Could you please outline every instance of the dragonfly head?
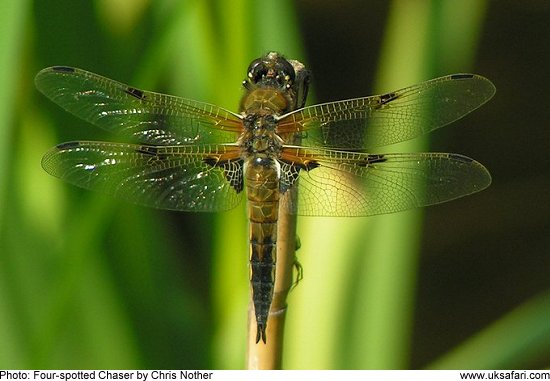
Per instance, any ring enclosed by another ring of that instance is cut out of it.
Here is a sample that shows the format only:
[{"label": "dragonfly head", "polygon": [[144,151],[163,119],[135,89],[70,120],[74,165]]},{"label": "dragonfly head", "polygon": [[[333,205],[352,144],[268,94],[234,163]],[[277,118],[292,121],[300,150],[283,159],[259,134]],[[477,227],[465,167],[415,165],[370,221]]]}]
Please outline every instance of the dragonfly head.
[{"label": "dragonfly head", "polygon": [[247,74],[247,78],[244,82],[244,86],[247,88],[252,87],[263,87],[278,88],[282,90],[290,89],[295,79],[295,72],[293,67],[290,62],[276,52],[271,52],[263,56],[252,61],[248,68]]},{"label": "dragonfly head", "polygon": [[273,91],[279,94],[286,99],[286,105],[280,111],[288,112],[304,106],[309,83],[310,73],[300,61],[292,60],[288,60],[276,52],[271,52],[252,61],[248,68],[247,74],[247,78],[243,81],[243,85],[248,94],[252,93],[257,90],[269,91]]}]

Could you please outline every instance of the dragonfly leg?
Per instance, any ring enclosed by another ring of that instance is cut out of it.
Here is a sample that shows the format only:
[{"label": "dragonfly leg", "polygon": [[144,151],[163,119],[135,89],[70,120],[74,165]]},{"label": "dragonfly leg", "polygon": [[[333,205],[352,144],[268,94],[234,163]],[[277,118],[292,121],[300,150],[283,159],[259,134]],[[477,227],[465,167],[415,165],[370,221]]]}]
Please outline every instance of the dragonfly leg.
[{"label": "dragonfly leg", "polygon": [[294,282],[291,288],[291,290],[294,289],[303,278],[303,268],[302,266],[297,259],[296,257],[293,265],[296,272],[296,277]]}]

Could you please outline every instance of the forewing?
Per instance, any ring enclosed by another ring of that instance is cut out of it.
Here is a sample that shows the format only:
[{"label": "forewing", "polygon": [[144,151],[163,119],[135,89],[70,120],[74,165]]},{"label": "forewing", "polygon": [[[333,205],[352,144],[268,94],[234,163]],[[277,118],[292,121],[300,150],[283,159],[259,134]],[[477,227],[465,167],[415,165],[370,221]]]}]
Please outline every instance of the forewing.
[{"label": "forewing", "polygon": [[216,106],[192,100],[137,89],[110,79],[76,68],[59,66],[44,69],[37,74],[35,81],[37,88],[49,98],[66,110],[83,119],[106,130],[143,144],[170,145],[197,143],[230,143],[236,141],[236,135],[242,128],[241,120],[238,115]]},{"label": "forewing", "polygon": [[376,146],[383,146],[411,139],[439,128],[461,118],[479,107],[490,99],[495,94],[495,87],[487,78],[473,74],[456,74],[438,78],[413,86],[385,94],[315,105],[282,116],[278,123],[278,132],[282,134],[294,131],[301,132],[301,145],[315,147],[317,146],[338,149],[366,150]]},{"label": "forewing", "polygon": [[306,158],[302,163],[286,164],[281,167],[288,172],[290,168],[300,168],[298,182],[298,197],[296,203],[289,198],[282,198],[283,208],[292,213],[310,216],[365,216],[397,212],[419,207],[441,203],[477,192],[487,187],[491,181],[490,174],[484,166],[470,158],[457,154],[439,153],[389,154],[372,154],[316,149],[294,149],[292,153],[288,147],[284,155]]},{"label": "forewing", "polygon": [[[242,194],[230,182],[242,182],[242,165],[238,158],[238,150],[233,146],[156,146],[84,141],[61,144],[53,148],[43,157],[42,166],[50,174],[80,187],[93,190],[141,205],[163,209],[199,212],[211,212],[231,209],[239,203]],[[216,164],[223,160],[222,167]]]}]

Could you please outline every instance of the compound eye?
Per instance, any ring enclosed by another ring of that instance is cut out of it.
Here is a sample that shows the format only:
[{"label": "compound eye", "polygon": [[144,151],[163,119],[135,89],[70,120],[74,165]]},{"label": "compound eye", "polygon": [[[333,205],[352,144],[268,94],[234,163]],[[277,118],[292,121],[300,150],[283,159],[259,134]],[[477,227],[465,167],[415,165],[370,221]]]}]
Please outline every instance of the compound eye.
[{"label": "compound eye", "polygon": [[249,80],[253,83],[257,83],[263,79],[267,74],[268,73],[268,69],[265,64],[262,60],[254,60],[250,65],[248,71],[248,76]]},{"label": "compound eye", "polygon": [[249,77],[251,72],[252,73],[258,65],[262,63],[262,60],[260,59],[256,59],[252,61],[249,66],[248,69]]},{"label": "compound eye", "polygon": [[282,74],[284,74],[284,76],[287,82],[294,82],[295,78],[295,72],[293,66],[285,59],[283,59],[282,70]]},{"label": "compound eye", "polygon": [[295,79],[295,71],[293,66],[285,59],[281,57],[268,55],[255,60],[249,65],[248,72],[248,82],[252,84],[258,84],[261,82],[265,84],[271,84],[271,86],[278,86],[281,88],[290,88]]},{"label": "compound eye", "polygon": [[277,73],[276,78],[277,83],[282,87],[286,87],[289,88],[295,80],[295,73],[294,69],[290,63],[285,59],[281,58],[277,63],[276,68]]}]

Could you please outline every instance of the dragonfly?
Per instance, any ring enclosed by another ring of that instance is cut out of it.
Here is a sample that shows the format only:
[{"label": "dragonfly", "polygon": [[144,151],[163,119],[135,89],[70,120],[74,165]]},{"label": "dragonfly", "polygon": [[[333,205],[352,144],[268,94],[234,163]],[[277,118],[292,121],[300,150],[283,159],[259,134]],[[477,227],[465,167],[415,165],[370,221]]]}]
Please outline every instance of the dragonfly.
[{"label": "dragonfly", "polygon": [[235,208],[244,198],[248,209],[250,280],[257,327],[256,343],[266,343],[266,328],[274,290],[279,211],[306,216],[367,216],[390,213],[441,203],[480,191],[489,186],[492,177],[482,164],[466,156],[452,153],[373,153],[372,149],[408,140],[437,129],[461,118],[487,102],[495,94],[495,86],[486,78],[473,74],[452,74],[384,94],[305,106],[311,75],[310,71],[299,61],[286,58],[277,52],[270,52],[250,62],[238,113],[211,104],[139,89],[78,68],[59,66],[42,69],[34,79],[38,90],[67,111],[96,126],[118,135],[125,142],[89,141],[72,141],[56,145],[43,156],[42,165],[46,172],[77,186],[117,197],[136,204],[162,209],[191,212],[218,212]]}]

